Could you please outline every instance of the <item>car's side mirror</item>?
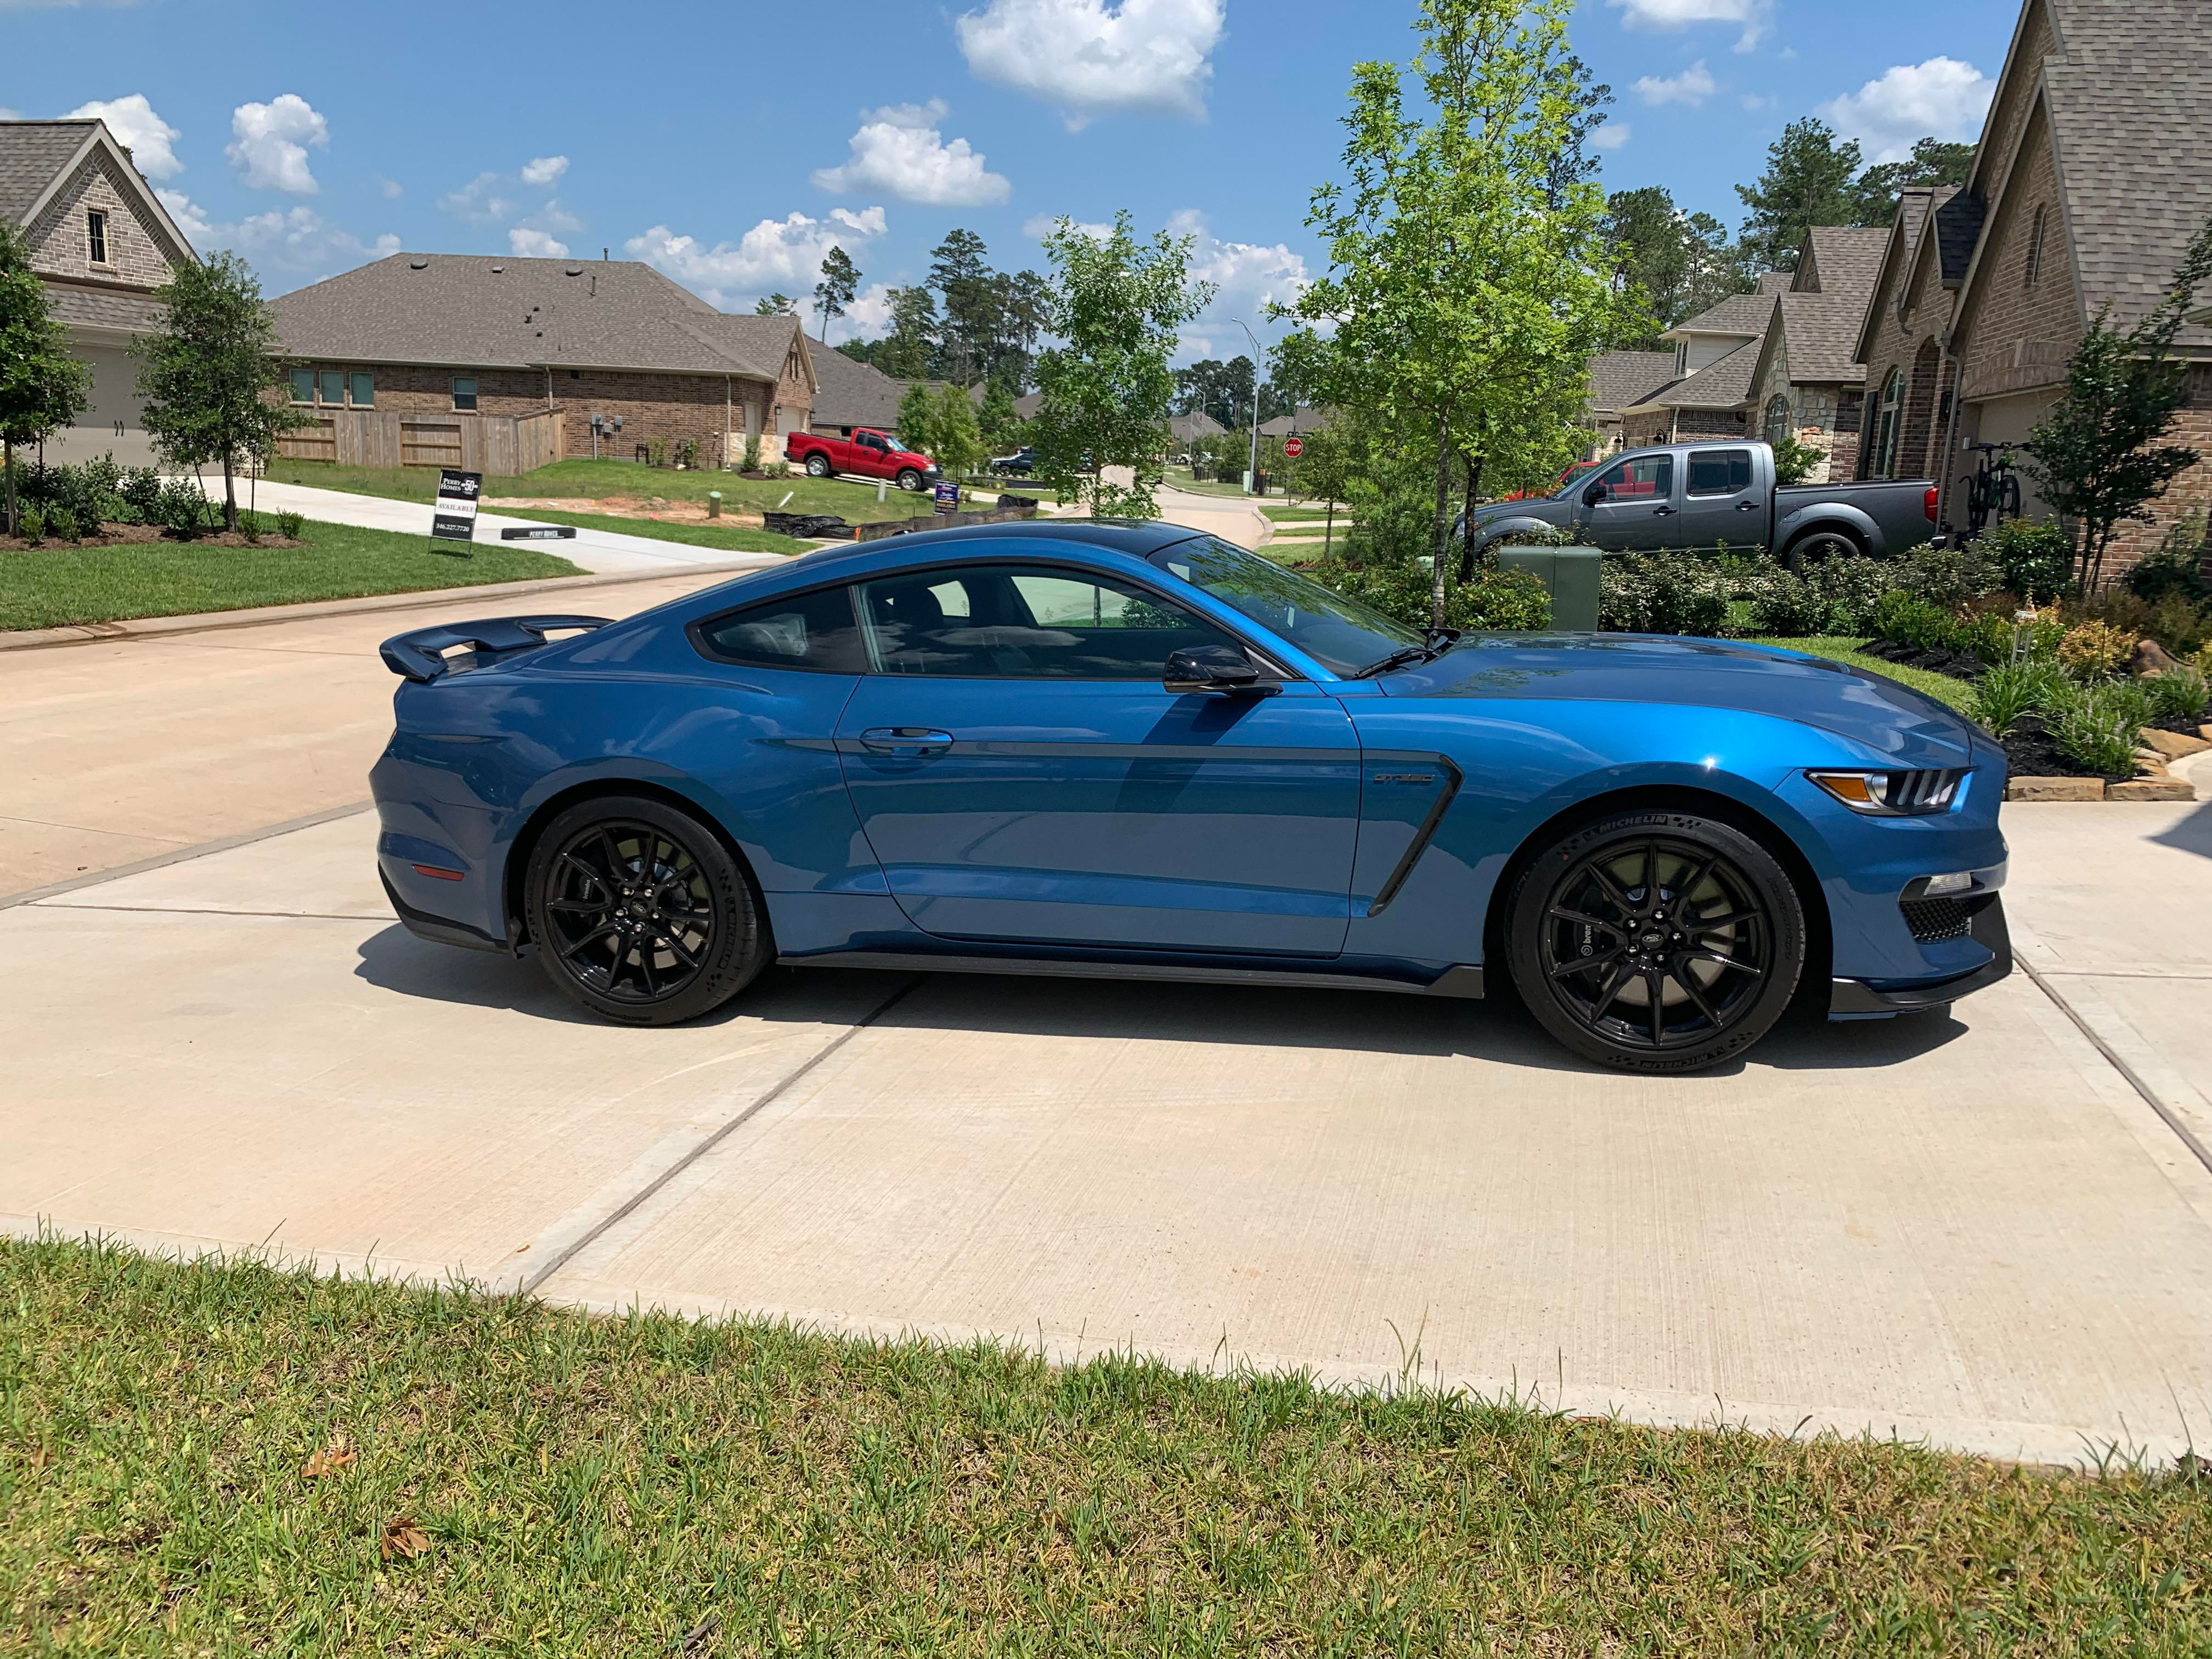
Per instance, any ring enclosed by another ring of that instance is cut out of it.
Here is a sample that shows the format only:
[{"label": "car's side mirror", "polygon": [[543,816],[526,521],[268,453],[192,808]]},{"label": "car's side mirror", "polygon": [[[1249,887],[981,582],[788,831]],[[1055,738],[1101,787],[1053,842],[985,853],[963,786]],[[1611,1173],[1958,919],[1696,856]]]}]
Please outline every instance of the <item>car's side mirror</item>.
[{"label": "car's side mirror", "polygon": [[1259,672],[1241,651],[1227,646],[1208,645],[1178,648],[1169,654],[1163,677],[1164,688],[1171,692],[1265,696],[1275,695],[1281,688],[1273,681],[1263,681]]},{"label": "car's side mirror", "polygon": [[1601,481],[1594,481],[1584,489],[1582,499],[1585,506],[1593,507],[1600,504],[1607,498],[1610,492],[1607,484]]}]

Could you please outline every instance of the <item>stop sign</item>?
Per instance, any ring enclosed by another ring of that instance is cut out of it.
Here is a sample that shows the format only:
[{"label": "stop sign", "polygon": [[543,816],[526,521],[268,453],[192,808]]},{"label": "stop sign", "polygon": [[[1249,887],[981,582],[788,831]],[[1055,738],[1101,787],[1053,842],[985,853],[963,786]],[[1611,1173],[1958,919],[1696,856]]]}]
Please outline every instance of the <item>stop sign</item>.
[{"label": "stop sign", "polygon": [[1302,440],[1295,434],[1285,439],[1283,447],[1283,453],[1287,458],[1295,459],[1302,454],[1304,447]]}]

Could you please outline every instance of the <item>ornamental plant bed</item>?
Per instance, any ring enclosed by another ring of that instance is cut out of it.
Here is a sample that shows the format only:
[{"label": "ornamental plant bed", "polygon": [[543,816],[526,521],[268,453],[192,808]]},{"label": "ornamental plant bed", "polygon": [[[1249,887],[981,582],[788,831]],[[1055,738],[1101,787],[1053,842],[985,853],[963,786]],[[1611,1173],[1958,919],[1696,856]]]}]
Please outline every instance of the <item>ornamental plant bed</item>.
[{"label": "ornamental plant bed", "polygon": [[1986,664],[1975,654],[1941,647],[1915,648],[1886,640],[1874,638],[1863,647],[1864,653],[1901,665],[1941,673],[1968,682],[1979,678]]},{"label": "ornamental plant bed", "polygon": [[[84,535],[72,541],[49,535],[34,543],[20,537],[0,536],[0,551],[38,553],[62,550],[94,550],[106,547],[163,543],[184,544],[184,538],[175,537],[161,526],[117,522],[100,525],[96,533]],[[270,532],[251,540],[237,532],[210,532],[191,538],[191,544],[219,547],[255,547],[262,549],[295,549],[306,544]]]}]

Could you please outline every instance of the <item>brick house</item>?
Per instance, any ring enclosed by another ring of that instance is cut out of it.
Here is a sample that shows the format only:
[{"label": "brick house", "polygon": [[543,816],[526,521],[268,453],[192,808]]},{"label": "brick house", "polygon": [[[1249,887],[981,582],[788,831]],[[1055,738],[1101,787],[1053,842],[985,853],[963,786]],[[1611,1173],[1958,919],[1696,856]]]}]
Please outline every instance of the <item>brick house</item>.
[{"label": "brick house", "polygon": [[[1926,453],[1944,485],[1944,520],[1965,523],[1965,483],[1978,462],[1968,444],[2021,441],[2055,402],[2069,356],[2090,319],[2109,306],[2114,325],[2126,327],[2154,307],[2187,240],[2212,213],[2212,39],[2202,0],[2028,0],[2021,15],[1966,185],[1954,195],[1931,197],[1912,228],[1902,216],[1861,337],[1871,386],[1894,395],[1896,459],[1873,445],[1865,465],[1873,477]],[[2176,340],[2176,356],[2186,364],[2186,400],[2172,437],[2205,456],[2154,505],[2152,523],[2126,526],[2106,559],[2109,574],[2155,544],[2180,515],[2212,506],[2212,308],[2193,315]],[[2027,479],[2028,513],[2042,509]]]},{"label": "brick house", "polygon": [[143,423],[131,344],[159,326],[161,309],[151,296],[177,266],[197,257],[125,149],[99,119],[46,121],[0,121],[0,214],[24,229],[30,246],[30,263],[47,292],[52,316],[65,327],[76,355],[93,368],[88,406],[73,425],[48,439],[43,449],[49,461],[77,462],[109,453],[125,465],[151,465],[155,459]]},{"label": "brick house", "polygon": [[1849,227],[1814,227],[1809,231],[1793,271],[1764,273],[1753,293],[1735,295],[1662,334],[1675,349],[1674,376],[1618,412],[1622,441],[1630,446],[1688,439],[1758,437],[1772,443],[1791,434],[1824,454],[1809,476],[1815,481],[1850,475],[1856,463],[1865,371],[1856,355],[1857,335],[1890,233]]},{"label": "brick house", "polygon": [[499,472],[596,454],[632,459],[643,450],[693,446],[700,466],[738,465],[754,437],[768,458],[780,456],[786,434],[807,429],[817,383],[811,352],[796,318],[726,315],[641,263],[398,253],[274,301],[281,347],[294,362],[292,401],[313,415],[313,424],[283,441],[286,454],[372,465],[466,465]]},{"label": "brick house", "polygon": [[1601,352],[1589,365],[1590,395],[1587,417],[1595,435],[1595,453],[1601,455],[1624,447],[1623,410],[1638,405],[1677,379],[1678,350],[1620,350]]}]

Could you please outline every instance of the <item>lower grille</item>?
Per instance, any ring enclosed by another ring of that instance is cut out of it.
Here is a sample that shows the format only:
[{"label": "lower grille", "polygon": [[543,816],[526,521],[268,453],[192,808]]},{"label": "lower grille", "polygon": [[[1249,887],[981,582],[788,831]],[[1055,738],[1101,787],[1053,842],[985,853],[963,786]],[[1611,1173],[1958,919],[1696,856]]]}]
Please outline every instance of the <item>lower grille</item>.
[{"label": "lower grille", "polygon": [[1958,897],[1942,897],[1900,900],[1900,907],[1914,941],[1924,944],[1965,937],[1969,933],[1975,907]]}]

